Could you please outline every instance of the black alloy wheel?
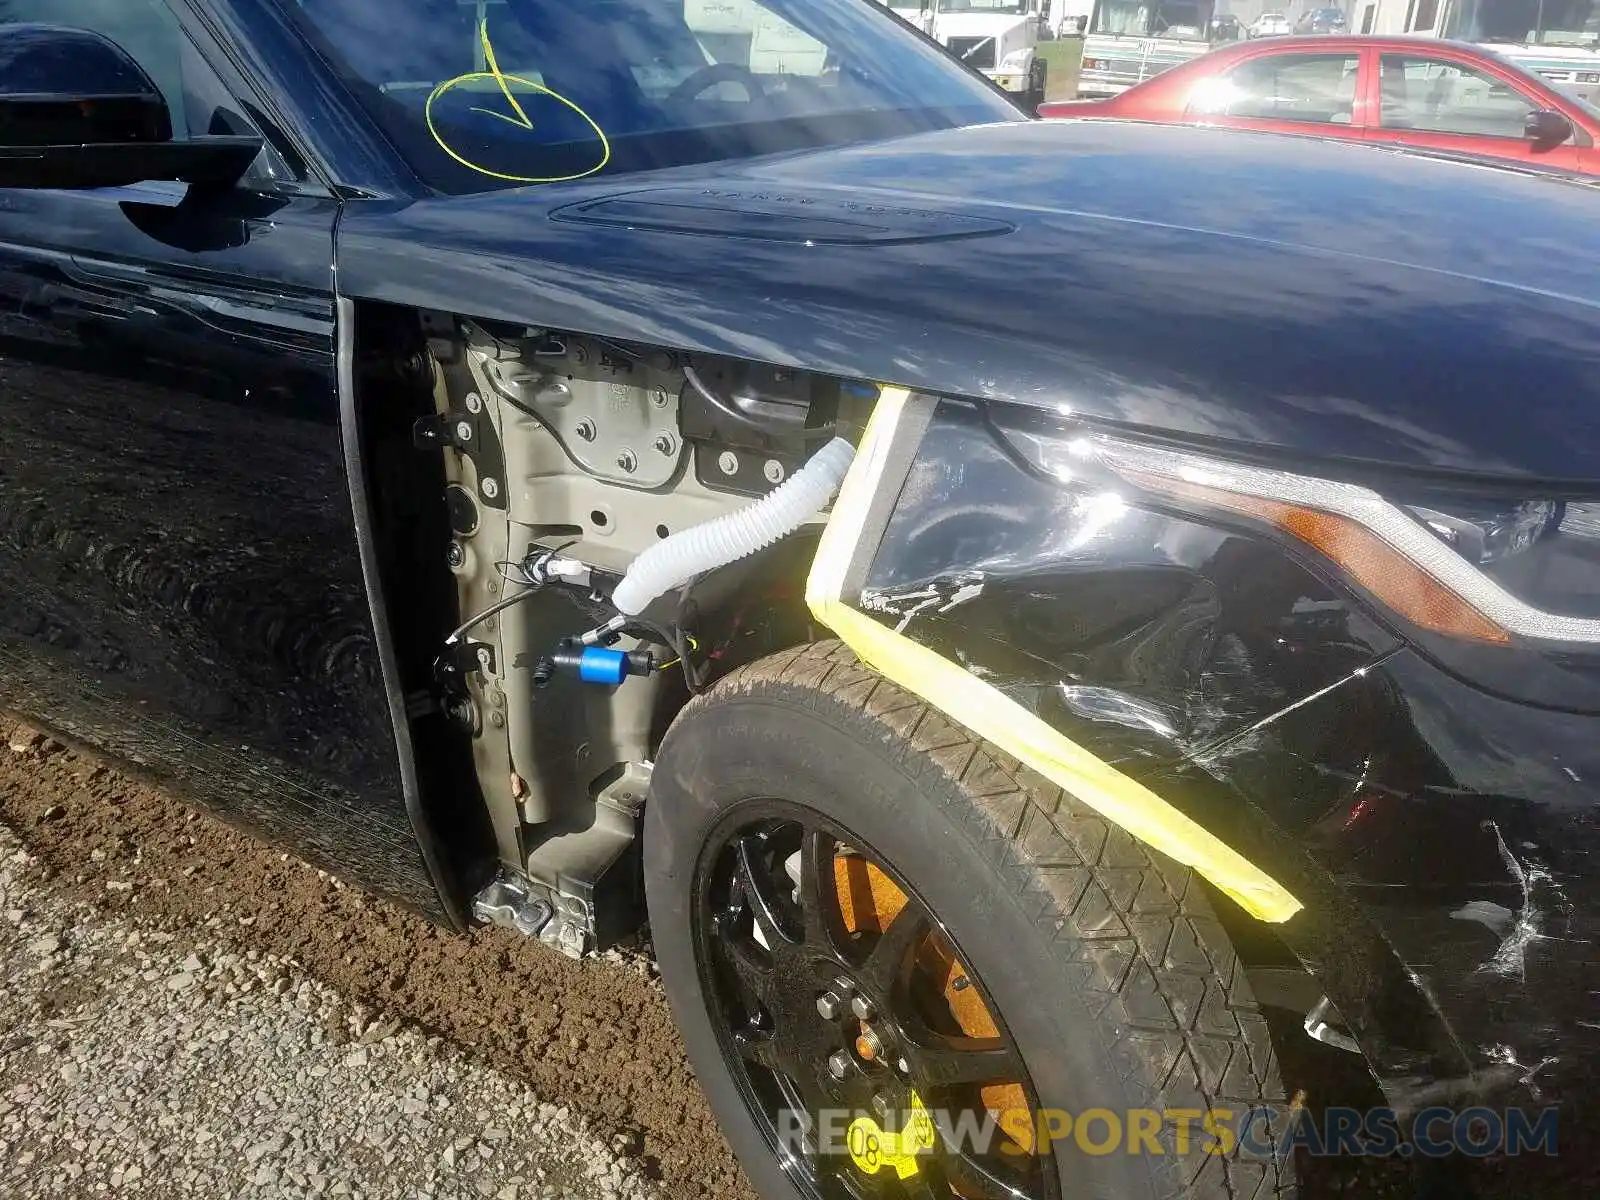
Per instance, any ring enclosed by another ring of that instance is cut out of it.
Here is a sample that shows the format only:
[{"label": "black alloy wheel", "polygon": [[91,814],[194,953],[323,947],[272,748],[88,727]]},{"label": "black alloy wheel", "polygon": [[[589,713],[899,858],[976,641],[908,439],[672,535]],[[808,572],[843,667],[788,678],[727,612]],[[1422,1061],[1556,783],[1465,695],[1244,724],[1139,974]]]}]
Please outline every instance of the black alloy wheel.
[{"label": "black alloy wheel", "polygon": [[762,1200],[1059,1200],[1076,1195],[1134,1200],[1279,1200],[1294,1189],[1293,1165],[1272,1152],[1253,1157],[1179,1127],[1179,1113],[1229,1113],[1236,1120],[1267,1105],[1288,1108],[1271,1039],[1232,946],[1193,875],[1145,846],[1056,787],[863,665],[839,642],[801,646],[736,670],[680,711],[658,751],[644,819],[644,877],[657,962],[693,1068],[728,1139]]},{"label": "black alloy wheel", "polygon": [[[836,823],[794,802],[763,798],[740,807],[712,834],[697,891],[700,983],[715,1010],[721,1047],[752,1111],[768,1117],[767,1138],[804,1191],[819,1195],[918,1200],[957,1195],[975,1200],[1054,1200],[1059,1194],[1049,1153],[1031,1154],[1032,1086],[1014,1040],[994,1021],[983,983],[966,970],[947,932],[884,862]],[[1003,1122],[985,1100],[1001,1091],[1025,1103],[1006,1109]]]}]

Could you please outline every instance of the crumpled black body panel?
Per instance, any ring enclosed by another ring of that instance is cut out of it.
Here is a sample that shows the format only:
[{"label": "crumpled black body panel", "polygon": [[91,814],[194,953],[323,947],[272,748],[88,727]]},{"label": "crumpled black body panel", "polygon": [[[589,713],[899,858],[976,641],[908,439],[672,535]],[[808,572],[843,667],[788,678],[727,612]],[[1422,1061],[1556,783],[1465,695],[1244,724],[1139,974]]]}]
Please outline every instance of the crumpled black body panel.
[{"label": "crumpled black body panel", "polygon": [[1450,676],[1369,613],[1322,568],[1265,530],[1200,522],[1150,499],[1044,477],[1008,438],[1005,410],[943,402],[903,487],[860,600],[867,612],[960,663],[1204,824],[1288,888],[1306,907],[1279,931],[1340,1007],[1393,1101],[1404,1106],[1446,1094],[1537,1105],[1563,1097],[1600,1062],[1600,1037],[1591,1018],[1600,983],[1600,887],[1594,869],[1600,838],[1594,791],[1600,768],[1593,718],[1545,711],[1491,696]]},{"label": "crumpled black body panel", "polygon": [[[1224,741],[1302,698],[1346,679],[1398,645],[1394,636],[1273,542],[1064,487],[1025,469],[978,406],[943,404],[907,481],[863,593],[862,606],[947,653],[1066,732],[1086,725],[1096,731],[1096,753],[1129,769],[1179,759]],[[929,589],[949,593],[930,602]]]}]

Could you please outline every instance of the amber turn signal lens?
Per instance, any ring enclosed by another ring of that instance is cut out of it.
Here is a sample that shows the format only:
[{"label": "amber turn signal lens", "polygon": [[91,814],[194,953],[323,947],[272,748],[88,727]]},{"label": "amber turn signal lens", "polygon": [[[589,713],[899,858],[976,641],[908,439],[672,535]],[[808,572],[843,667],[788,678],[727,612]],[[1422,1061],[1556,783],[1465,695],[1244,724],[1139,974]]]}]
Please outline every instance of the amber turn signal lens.
[{"label": "amber turn signal lens", "polygon": [[1364,526],[1348,518],[1297,505],[1229,492],[1188,481],[1128,470],[1126,477],[1155,491],[1195,500],[1265,520],[1312,548],[1339,567],[1392,610],[1419,627],[1446,635],[1494,645],[1509,645],[1510,637],[1505,629]]}]

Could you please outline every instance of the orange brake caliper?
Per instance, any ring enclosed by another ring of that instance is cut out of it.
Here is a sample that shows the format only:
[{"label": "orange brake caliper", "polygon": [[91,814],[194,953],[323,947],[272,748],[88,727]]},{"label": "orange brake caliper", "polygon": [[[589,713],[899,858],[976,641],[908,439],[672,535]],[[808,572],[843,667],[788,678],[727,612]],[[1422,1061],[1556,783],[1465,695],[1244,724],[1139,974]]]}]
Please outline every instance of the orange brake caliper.
[{"label": "orange brake caliper", "polygon": [[[835,860],[835,876],[844,927],[851,932],[882,932],[908,902],[905,894],[886,873],[865,858],[854,854],[840,854]],[[999,1031],[980,994],[968,979],[966,969],[954,958],[953,949],[945,939],[935,934],[927,937],[917,951],[917,965],[926,978],[939,987],[949,1011],[964,1034],[976,1038],[999,1037]],[[1034,1152],[1034,1122],[1028,1108],[1026,1094],[1020,1082],[988,1084],[979,1089],[983,1104],[1000,1123],[1000,1128],[1023,1152]]]}]

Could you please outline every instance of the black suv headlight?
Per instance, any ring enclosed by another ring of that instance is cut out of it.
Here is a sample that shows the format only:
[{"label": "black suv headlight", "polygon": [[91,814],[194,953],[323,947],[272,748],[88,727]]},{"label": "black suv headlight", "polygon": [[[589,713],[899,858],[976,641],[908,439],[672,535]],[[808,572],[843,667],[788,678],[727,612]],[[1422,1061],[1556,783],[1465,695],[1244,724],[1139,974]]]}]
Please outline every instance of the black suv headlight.
[{"label": "black suv headlight", "polygon": [[1071,486],[1118,495],[1130,503],[1177,509],[1190,518],[1265,527],[1310,567],[1365,599],[1376,616],[1447,668],[1490,690],[1531,703],[1587,711],[1600,710],[1600,502],[1539,497],[1498,497],[1410,484],[1402,478],[1374,487],[1125,438],[1024,419],[1005,419],[1000,430],[1038,469]]}]

